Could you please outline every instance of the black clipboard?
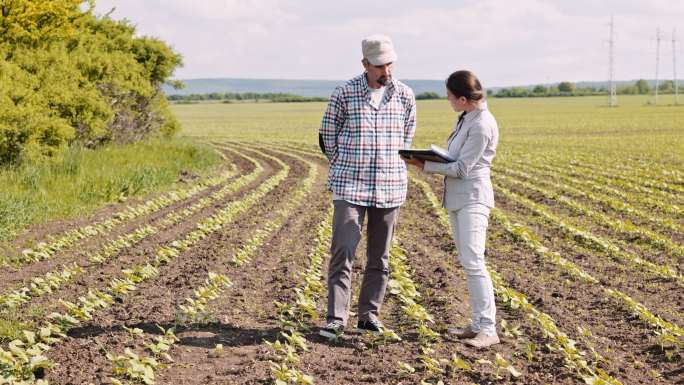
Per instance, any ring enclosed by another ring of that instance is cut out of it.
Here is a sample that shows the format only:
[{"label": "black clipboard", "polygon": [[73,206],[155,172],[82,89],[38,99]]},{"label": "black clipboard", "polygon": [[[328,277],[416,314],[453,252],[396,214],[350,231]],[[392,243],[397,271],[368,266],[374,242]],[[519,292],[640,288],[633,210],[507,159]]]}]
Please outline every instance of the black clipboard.
[{"label": "black clipboard", "polygon": [[403,149],[398,151],[400,155],[407,158],[414,157],[422,160],[438,162],[439,163],[450,163],[455,161],[455,159],[449,155],[447,151],[434,145],[432,145],[430,149]]}]

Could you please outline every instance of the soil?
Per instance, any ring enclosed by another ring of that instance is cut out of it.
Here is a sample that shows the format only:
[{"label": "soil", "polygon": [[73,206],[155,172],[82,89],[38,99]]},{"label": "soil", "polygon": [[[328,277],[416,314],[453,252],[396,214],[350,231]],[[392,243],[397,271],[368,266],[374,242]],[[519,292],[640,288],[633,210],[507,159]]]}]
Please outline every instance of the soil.
[{"label": "soil", "polygon": [[[232,256],[285,204],[307,174],[307,164],[282,152],[263,150],[291,165],[289,176],[254,207],[160,268],[159,275],[138,285],[138,289],[73,330],[46,355],[58,365],[44,373],[50,384],[111,384],[112,365],[105,354],[122,354],[126,348],[148,355],[144,345],[172,326],[180,340],[168,351],[174,362],[159,358],[166,365],[155,370],[156,384],[272,384],[271,361],[275,359],[267,342],[275,341],[280,334],[277,302],[288,303],[295,301],[294,288],[302,286],[300,273],[307,269],[318,227],[330,206],[330,193],[326,191],[327,162],[316,155],[303,155],[290,148],[292,152],[311,160],[319,170],[316,182],[304,200],[255,252],[253,260],[238,268],[230,263]],[[399,343],[375,343],[370,336],[354,331],[355,318],[353,313],[344,338],[332,343],[316,335],[324,319],[311,319],[304,334],[310,350],[299,353],[300,362],[293,366],[314,378],[315,384],[418,384],[425,380],[433,384],[440,380],[447,384],[577,384],[583,381],[566,366],[561,352],[551,349],[540,328],[523,313],[510,309],[497,300],[497,323],[501,344],[480,351],[446,335],[446,327],[467,325],[469,318],[468,290],[448,229],[443,228],[419,189],[411,184],[407,203],[402,207],[395,235],[405,252],[424,307],[435,318],[430,327],[441,335],[429,355],[441,361],[444,374],[428,374],[419,358],[422,353],[416,329],[404,313],[397,297],[387,293],[381,320],[403,338]],[[490,225],[486,258],[491,269],[499,273],[508,286],[525,294],[537,309],[546,313],[586,353],[588,362],[595,363],[592,348],[607,360],[595,364],[625,384],[684,384],[683,359],[678,351],[670,361],[657,345],[653,329],[603,294],[602,286],[622,289],[656,313],[669,315],[671,321],[682,324],[682,290],[675,284],[659,282],[578,247],[552,227],[538,223],[528,211],[512,202],[500,198],[497,205],[510,217],[534,229],[543,243],[600,279],[598,286],[575,281],[510,237],[496,223]],[[74,300],[91,289],[102,288],[125,267],[149,259],[157,248],[190,232],[198,220],[208,216],[231,201],[240,199],[277,172],[280,166],[243,146],[239,148],[265,165],[266,171],[257,181],[176,225],[123,251],[106,263],[91,267],[86,274],[52,294],[32,300],[17,316],[20,321],[37,322],[52,310],[62,310],[56,299]],[[203,283],[209,271],[227,275],[233,284],[209,305],[209,320],[194,324],[178,323],[178,307]],[[17,271],[0,273],[8,282],[0,287],[8,288],[69,260],[84,262],[89,251],[106,239],[86,241],[55,256],[54,261],[28,265]],[[199,196],[116,229],[111,238],[144,223],[155,223],[163,214],[192,204]],[[364,239],[360,242],[353,272],[353,312],[365,262]],[[485,361],[495,362],[498,354],[522,374],[517,378]],[[472,367],[472,371],[452,370],[447,363],[454,355]],[[45,233],[53,233],[78,224],[88,223],[86,219],[69,224],[45,225]],[[249,163],[227,152],[243,173],[250,172]],[[318,299],[317,313],[325,318],[326,291]],[[436,195],[441,196],[440,180],[422,175],[431,184]],[[416,369],[415,374],[401,374],[398,368],[403,361]],[[125,328],[140,328],[143,336],[132,336]],[[319,277],[325,283],[327,259]],[[224,350],[217,354],[216,345],[221,344]]]},{"label": "soil", "polygon": [[624,292],[650,309],[657,309],[660,316],[679,325],[684,324],[684,288],[681,282],[673,280],[667,280],[656,276],[646,271],[641,271],[614,260],[604,253],[587,249],[576,242],[558,233],[553,227],[537,222],[531,212],[512,201],[499,199],[499,207],[515,222],[523,224],[534,231],[545,244],[565,258],[573,262],[597,279],[605,286],[620,290]]},{"label": "soil", "polygon": [[[120,224],[104,236],[89,237],[77,242],[72,246],[57,253],[47,260],[39,261],[16,267],[7,267],[0,271],[0,292],[4,293],[28,284],[31,278],[59,269],[59,267],[77,261],[79,265],[87,264],[88,256],[97,253],[104,245],[122,235],[130,233],[143,225],[155,225],[168,214],[182,209],[209,195],[235,179],[231,178],[223,184],[209,188],[187,200],[175,203],[152,213]],[[163,194],[161,193],[132,201],[128,201],[124,204],[112,205],[106,207],[89,216],[87,220],[79,219],[70,222],[62,221],[55,222],[29,229],[30,239],[19,239],[13,242],[14,248],[13,253],[18,254],[32,243],[43,241],[50,237],[57,237],[64,232],[82,227],[90,223],[98,222],[106,220],[116,213]],[[239,169],[246,173],[253,169],[253,165],[245,159],[237,157],[231,160]],[[217,171],[217,175],[225,171],[225,167]]]}]

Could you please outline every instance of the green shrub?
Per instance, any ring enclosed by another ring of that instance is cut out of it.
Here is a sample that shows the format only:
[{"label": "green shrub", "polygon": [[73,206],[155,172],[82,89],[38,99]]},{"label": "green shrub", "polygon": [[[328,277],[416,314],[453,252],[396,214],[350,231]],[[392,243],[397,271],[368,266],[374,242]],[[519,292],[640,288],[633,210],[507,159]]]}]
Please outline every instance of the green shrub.
[{"label": "green shrub", "polygon": [[423,100],[436,99],[440,99],[440,95],[438,93],[434,92],[424,92],[417,95],[415,96],[416,100]]},{"label": "green shrub", "polygon": [[159,86],[172,76],[174,69],[181,64],[181,57],[160,40],[148,37],[135,37],[135,28],[126,21],[115,21],[107,17],[96,17],[92,12],[94,2],[88,2],[88,9],[82,10],[82,0],[58,0],[44,1],[22,0],[0,1],[0,165],[14,164],[56,155],[74,141],[91,148],[109,142],[125,143],[137,141],[149,136],[171,136],[180,129],[178,123],[171,113]]}]

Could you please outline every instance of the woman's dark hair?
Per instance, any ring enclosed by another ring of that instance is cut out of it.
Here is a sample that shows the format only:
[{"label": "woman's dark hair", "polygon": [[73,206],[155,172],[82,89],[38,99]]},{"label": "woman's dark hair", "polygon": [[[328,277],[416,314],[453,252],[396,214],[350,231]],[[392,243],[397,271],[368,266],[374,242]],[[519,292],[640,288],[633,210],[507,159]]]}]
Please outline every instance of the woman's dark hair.
[{"label": "woman's dark hair", "polygon": [[446,80],[446,86],[449,91],[456,96],[459,97],[463,96],[470,101],[479,101],[485,98],[485,93],[478,78],[471,71],[465,70],[453,72]]}]

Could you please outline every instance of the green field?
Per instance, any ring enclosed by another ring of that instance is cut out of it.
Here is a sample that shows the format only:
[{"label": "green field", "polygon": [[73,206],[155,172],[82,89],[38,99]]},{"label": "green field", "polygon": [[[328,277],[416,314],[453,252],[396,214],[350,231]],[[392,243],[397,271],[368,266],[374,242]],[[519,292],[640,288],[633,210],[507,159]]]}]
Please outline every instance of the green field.
[{"label": "green field", "polygon": [[[499,156],[544,154],[551,156],[600,158],[609,162],[624,161],[655,161],[680,169],[684,162],[684,106],[672,106],[672,96],[661,97],[659,106],[648,105],[649,97],[639,96],[620,96],[618,108],[608,108],[604,97],[501,99],[492,98],[489,102],[490,109],[498,120],[500,129]],[[210,104],[178,105],[172,106],[183,126],[182,135],[193,137],[207,137],[233,140],[290,141],[316,143],[318,126],[326,103],[256,103],[252,104]],[[445,100],[418,101],[418,127],[414,143],[416,147],[443,143],[448,136],[456,116]]]},{"label": "green field", "polygon": [[[327,341],[316,334],[325,321],[326,269],[330,252],[332,213],[327,185],[328,161],[317,149],[317,130],[325,103],[258,103],[173,105],[184,129],[179,139],[88,151],[71,149],[62,160],[4,172],[4,216],[20,223],[41,223],[35,231],[11,241],[0,275],[0,375],[7,383],[68,384],[110,383],[215,384],[451,384],[680,384],[684,379],[681,369],[684,358],[684,214],[684,107],[647,105],[644,97],[620,97],[620,108],[608,109],[603,98],[493,99],[490,107],[500,123],[501,140],[492,175],[496,204],[490,215],[485,258],[496,296],[498,345],[477,350],[448,335],[448,326],[465,325],[470,316],[466,281],[457,260],[447,212],[441,205],[442,177],[413,170],[390,252],[390,282],[380,317],[387,328],[380,336],[359,332],[350,327],[337,341]],[[445,100],[420,102],[416,147],[443,143],[456,117]],[[89,211],[121,196],[146,195],[88,217]],[[183,169],[208,175],[173,185]],[[353,299],[358,295],[361,272],[354,269]],[[354,264],[362,266],[368,258],[360,245]],[[85,215],[53,224],[48,219]]]}]

